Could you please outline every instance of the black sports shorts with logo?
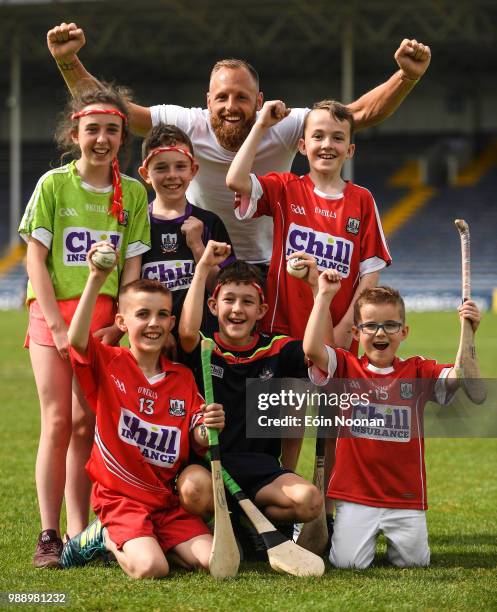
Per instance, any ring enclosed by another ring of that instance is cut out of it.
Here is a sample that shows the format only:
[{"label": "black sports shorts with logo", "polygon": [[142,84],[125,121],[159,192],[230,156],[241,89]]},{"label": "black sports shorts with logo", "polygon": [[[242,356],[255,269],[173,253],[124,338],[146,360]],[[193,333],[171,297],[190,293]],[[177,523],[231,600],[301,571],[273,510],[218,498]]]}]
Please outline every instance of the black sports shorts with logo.
[{"label": "black sports shorts with logo", "polygon": [[[257,494],[262,488],[275,480],[280,476],[287,473],[294,473],[290,470],[286,469],[281,466],[277,458],[268,454],[249,452],[233,453],[227,452],[222,454],[221,459],[221,464],[243,491],[247,497],[253,500]],[[199,457],[195,458],[191,457],[191,463],[201,465],[209,470],[209,463],[205,460]]]}]

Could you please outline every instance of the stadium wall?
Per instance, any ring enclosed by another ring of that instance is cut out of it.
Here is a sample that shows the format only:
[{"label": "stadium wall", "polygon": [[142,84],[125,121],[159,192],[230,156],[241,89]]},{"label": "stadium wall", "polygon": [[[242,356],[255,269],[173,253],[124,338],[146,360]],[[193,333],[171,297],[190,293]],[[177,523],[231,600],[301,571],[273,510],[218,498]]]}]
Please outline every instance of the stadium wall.
[{"label": "stadium wall", "polygon": [[[463,135],[485,132],[497,132],[497,92],[494,86],[480,87],[473,97],[449,90],[437,82],[435,75],[428,74],[395,114],[379,126],[373,128],[376,133],[459,133]],[[22,100],[23,110],[23,141],[51,141],[57,115],[63,107],[66,93],[63,85],[54,68],[47,80],[50,86],[24,87]],[[124,68],[119,75],[105,74],[105,66],[101,66],[101,71],[107,77],[132,87],[137,101],[145,105],[160,103],[175,103],[188,106],[204,106],[207,83],[207,73],[205,80],[192,80],[153,82],[134,82],[126,77]],[[331,97],[340,98],[340,82],[336,80],[271,79],[264,84],[264,73],[261,69],[263,79],[261,85],[267,99],[280,98],[295,106],[304,106],[321,99]],[[0,141],[9,140],[9,111],[4,105],[0,110]],[[388,74],[377,74],[376,80],[371,79],[358,81],[355,88],[357,96],[384,79]],[[47,57],[47,73],[51,59]]]}]

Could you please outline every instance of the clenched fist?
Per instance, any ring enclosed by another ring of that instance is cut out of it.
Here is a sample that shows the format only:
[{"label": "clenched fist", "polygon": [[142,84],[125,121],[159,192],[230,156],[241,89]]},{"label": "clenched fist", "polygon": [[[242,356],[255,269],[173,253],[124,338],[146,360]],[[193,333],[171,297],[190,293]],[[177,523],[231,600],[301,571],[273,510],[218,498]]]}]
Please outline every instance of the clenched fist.
[{"label": "clenched fist", "polygon": [[405,76],[409,80],[416,81],[426,72],[431,60],[431,53],[429,47],[413,39],[404,39],[395,54],[396,61]]},{"label": "clenched fist", "polygon": [[66,24],[62,23],[48,31],[47,36],[47,45],[52,55],[58,64],[71,63],[74,59],[74,57],[78,52],[86,43],[84,33],[82,29],[77,27],[75,23]]}]

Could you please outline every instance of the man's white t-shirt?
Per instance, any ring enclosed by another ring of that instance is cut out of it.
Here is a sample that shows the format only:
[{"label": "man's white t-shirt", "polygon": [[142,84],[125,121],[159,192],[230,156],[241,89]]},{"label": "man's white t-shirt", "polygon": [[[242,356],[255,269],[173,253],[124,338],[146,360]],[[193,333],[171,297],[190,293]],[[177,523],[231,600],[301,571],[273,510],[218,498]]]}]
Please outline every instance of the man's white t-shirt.
[{"label": "man's white t-shirt", "polygon": [[[186,108],[174,105],[160,105],[150,107],[153,126],[162,123],[174,124],[186,133],[192,141],[196,158],[200,168],[187,193],[188,200],[200,207],[218,214],[224,222],[236,251],[237,257],[253,263],[270,262],[272,247],[272,218],[266,217],[241,222],[236,219],[233,211],[234,193],[226,187],[226,175],[236,153],[227,150],[218,143],[210,122],[210,114],[207,109],[195,108]],[[304,118],[310,109],[292,109],[290,115],[278,124],[267,130],[258,148],[252,171],[259,176],[272,172],[288,172],[296,155],[298,140],[302,136]]]}]

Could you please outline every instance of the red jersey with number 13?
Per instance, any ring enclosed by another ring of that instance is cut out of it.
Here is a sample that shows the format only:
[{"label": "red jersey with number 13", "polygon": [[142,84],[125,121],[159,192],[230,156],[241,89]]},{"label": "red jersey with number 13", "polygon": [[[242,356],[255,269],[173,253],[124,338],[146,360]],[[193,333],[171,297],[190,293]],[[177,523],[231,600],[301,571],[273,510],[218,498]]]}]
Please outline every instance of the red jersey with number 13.
[{"label": "red jersey with number 13", "polygon": [[96,414],[95,437],[91,455],[86,467],[92,480],[125,497],[137,500],[157,509],[173,507],[179,503],[172,489],[174,479],[180,467],[188,460],[190,449],[190,436],[192,431],[202,420],[201,406],[203,401],[190,370],[161,356],[163,375],[159,375],[150,380],[146,378],[129,349],[104,345],[90,337],[86,357],[71,349],[71,355],[77,379],[91,408]]}]

